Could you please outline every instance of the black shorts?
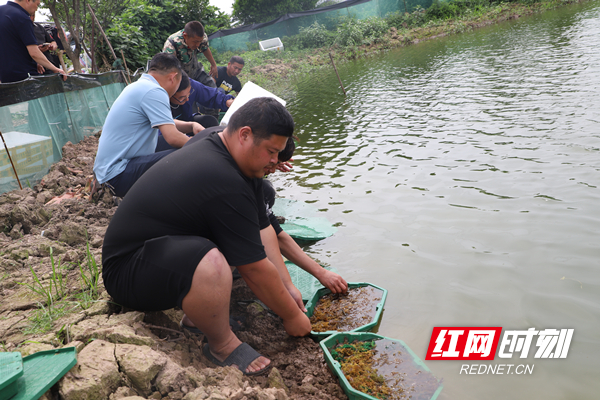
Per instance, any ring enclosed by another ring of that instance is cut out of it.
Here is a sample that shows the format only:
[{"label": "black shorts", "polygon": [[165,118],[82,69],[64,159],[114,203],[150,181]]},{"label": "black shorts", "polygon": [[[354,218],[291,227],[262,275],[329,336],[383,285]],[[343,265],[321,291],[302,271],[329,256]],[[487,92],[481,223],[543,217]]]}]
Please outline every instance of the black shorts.
[{"label": "black shorts", "polygon": [[109,258],[103,266],[103,280],[107,291],[119,305],[141,311],[154,311],[170,309],[176,306],[181,307],[183,299],[190,290],[193,276],[199,263],[210,250],[217,247],[214,243],[205,238],[196,236],[165,236],[146,241],[143,247],[125,256]]}]

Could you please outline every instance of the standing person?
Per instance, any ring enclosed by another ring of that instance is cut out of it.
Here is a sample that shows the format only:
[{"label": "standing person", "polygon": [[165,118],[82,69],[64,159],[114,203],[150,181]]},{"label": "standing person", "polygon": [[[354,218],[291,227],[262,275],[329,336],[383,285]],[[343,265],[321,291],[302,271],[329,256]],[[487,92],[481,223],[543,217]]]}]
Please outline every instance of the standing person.
[{"label": "standing person", "polygon": [[[49,61],[53,63],[53,65],[58,66],[53,62],[52,57],[53,55],[49,52],[56,50],[58,47],[56,42],[50,34],[41,24],[35,22],[35,12],[30,17],[34,27],[34,32],[37,42],[38,46],[40,50]],[[53,73],[50,71],[45,71],[45,73]]]},{"label": "standing person", "polygon": [[36,12],[41,0],[16,0],[0,7],[0,59],[0,82],[5,83],[14,82],[26,79],[31,75],[40,75],[46,70],[61,74],[66,81],[67,75],[63,70],[53,65],[44,55],[38,46],[30,16]]},{"label": "standing person", "polygon": [[[183,30],[177,32],[168,37],[163,46],[163,52],[174,54],[182,64],[183,70],[187,73],[189,77],[207,86],[215,88],[216,86],[214,79],[217,77],[217,66],[210,49],[207,35],[205,33],[203,25],[197,21],[191,21],[186,24]],[[210,75],[206,73],[202,64],[198,60],[199,53],[203,54],[211,64]]]},{"label": "standing person", "polygon": [[237,56],[232,56],[227,66],[217,67],[218,75],[216,81],[216,85],[218,89],[224,91],[227,95],[234,90],[238,95],[242,88],[241,83],[237,77],[241,72],[244,66],[244,61],[241,57]]},{"label": "standing person", "polygon": [[180,62],[171,54],[159,53],[150,60],[148,72],[137,81],[124,89],[111,108],[105,121],[99,142],[94,166],[95,184],[92,193],[96,191],[98,185],[108,183],[116,196],[123,197],[139,177],[156,162],[174,150],[155,153],[159,128],[167,143],[174,148],[181,148],[190,138],[183,132],[197,133],[203,129],[200,125],[194,122],[174,121],[171,114],[169,99],[177,90],[181,82],[182,72]]},{"label": "standing person", "polygon": [[291,115],[278,101],[270,98],[254,98],[236,111],[224,131],[216,132],[171,154],[156,164],[139,179],[119,206],[108,227],[103,246],[103,281],[108,292],[120,305],[139,310],[162,310],[179,306],[195,326],[203,332],[208,341],[202,350],[205,356],[218,366],[236,365],[246,376],[267,372],[270,361],[237,338],[230,327],[229,310],[232,282],[231,267],[236,267],[254,294],[281,318],[286,332],[293,336],[306,336],[312,329],[299,290],[294,286],[279,253],[275,233],[267,218],[262,189],[264,169],[277,163],[278,153],[285,148],[287,140],[293,133],[294,125]]}]

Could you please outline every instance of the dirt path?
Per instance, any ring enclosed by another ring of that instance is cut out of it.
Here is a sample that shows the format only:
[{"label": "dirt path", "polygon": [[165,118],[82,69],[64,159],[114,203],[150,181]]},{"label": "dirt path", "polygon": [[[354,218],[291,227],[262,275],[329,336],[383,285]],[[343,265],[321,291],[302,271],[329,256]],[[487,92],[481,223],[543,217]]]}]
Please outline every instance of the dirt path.
[{"label": "dirt path", "polygon": [[97,137],[91,136],[76,145],[68,143],[63,149],[63,159],[52,167],[48,175],[35,187],[0,195],[0,351],[20,351],[23,356],[39,351],[71,346],[78,348],[78,364],[45,395],[45,399],[116,399],[134,396],[150,399],[299,399],[346,399],[334,376],[329,372],[317,343],[309,338],[291,338],[284,331],[281,320],[249,300],[256,299],[241,279],[234,281],[231,315],[244,315],[246,319],[238,337],[272,360],[273,367],[269,375],[247,378],[234,368],[216,368],[201,354],[202,337],[181,332],[178,324],[183,312],[175,309],[163,312],[143,313],[125,309],[111,302],[99,276],[97,285],[93,284],[97,276],[94,265],[101,269],[101,249],[106,228],[116,208],[112,197],[107,194],[96,203],[89,201],[89,183],[98,141]]}]

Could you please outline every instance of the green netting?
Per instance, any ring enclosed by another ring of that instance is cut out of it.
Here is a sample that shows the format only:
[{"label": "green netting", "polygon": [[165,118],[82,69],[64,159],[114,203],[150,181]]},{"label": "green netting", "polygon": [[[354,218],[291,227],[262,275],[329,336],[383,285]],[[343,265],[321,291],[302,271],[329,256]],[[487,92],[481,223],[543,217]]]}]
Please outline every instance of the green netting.
[{"label": "green netting", "polygon": [[[316,22],[324,25],[331,30],[335,28],[342,18],[366,19],[372,17],[382,18],[393,12],[411,12],[420,7],[425,9],[432,5],[432,0],[372,0],[358,3],[354,2],[345,2],[329,7],[299,13],[287,14],[274,21],[262,24],[257,24],[256,29],[244,29],[250,27],[242,27],[218,32],[209,37],[211,48],[220,52],[231,51],[249,51],[248,44],[272,38],[297,35],[301,27],[307,27]],[[344,3],[349,3],[349,6],[344,6]]]},{"label": "green netting", "polygon": [[[284,261],[290,275],[292,282],[297,289],[301,292],[304,303],[311,299],[316,291],[325,287],[314,276],[302,269],[290,261]],[[337,270],[329,267],[322,266],[323,268],[337,273]]]},{"label": "green netting", "polygon": [[10,158],[8,157],[4,143],[0,143],[0,193],[20,188],[12,166],[14,164],[22,187],[35,185],[47,174],[51,165],[62,158],[62,147],[68,142],[77,143],[86,137],[100,130],[111,106],[125,86],[121,74],[109,73],[100,75],[72,76],[64,83],[57,77],[47,77],[31,79],[20,82],[0,85],[0,131],[9,150]]},{"label": "green netting", "polygon": [[280,224],[283,230],[296,240],[307,241],[315,241],[324,239],[334,234],[338,230],[326,218],[319,216],[318,211],[313,207],[305,203],[293,200],[282,198],[277,198],[272,209],[274,214],[277,216],[285,218],[285,222]]}]

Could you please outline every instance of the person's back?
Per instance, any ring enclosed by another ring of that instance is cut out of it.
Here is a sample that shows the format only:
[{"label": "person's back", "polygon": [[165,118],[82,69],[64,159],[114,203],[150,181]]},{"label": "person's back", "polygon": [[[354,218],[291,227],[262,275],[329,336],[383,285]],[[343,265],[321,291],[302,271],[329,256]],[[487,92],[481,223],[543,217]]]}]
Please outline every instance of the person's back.
[{"label": "person's back", "polygon": [[167,152],[156,152],[159,128],[165,140],[173,148],[181,148],[190,138],[177,129],[170,110],[169,99],[177,90],[182,80],[182,72],[180,62],[172,55],[158,52],[150,62],[148,73],[143,75],[138,81],[128,86],[120,95],[111,108],[104,124],[94,165],[95,182],[92,190],[93,194],[99,185],[108,183],[116,196],[123,197],[139,177],[157,161],[168,154]]},{"label": "person's back", "polygon": [[[183,147],[146,172],[131,189],[120,205],[106,233],[103,250],[103,261],[109,266],[113,257],[122,256],[139,247],[147,240],[166,235],[191,235],[204,237],[218,244],[224,253],[237,258],[228,260],[233,266],[252,262],[251,247],[243,246],[239,240],[260,241],[260,236],[233,237],[225,227],[229,220],[237,222],[236,231],[259,233],[258,211],[261,206],[256,200],[246,201],[262,194],[262,181],[243,176],[216,132],[205,139]],[[239,226],[241,220],[249,226]]]},{"label": "person's back", "polygon": [[155,108],[149,105],[147,101],[154,103],[156,98],[165,97],[168,102],[167,94],[150,75],[145,74],[136,82],[126,87],[114,103],[105,121],[99,142],[94,169],[96,176],[100,183],[104,183],[118,174],[125,168],[128,160],[140,155],[152,154],[156,146],[158,131],[152,125],[173,122],[168,114],[164,115],[157,113]]},{"label": "person's back", "polygon": [[27,49],[27,45],[38,45],[34,33],[33,25],[30,19],[30,13],[17,2],[8,2],[6,5],[0,6],[0,58],[2,58],[2,62],[0,62],[0,80],[3,83],[15,82],[28,78],[29,75],[38,75],[37,66],[36,62],[31,57]]}]

